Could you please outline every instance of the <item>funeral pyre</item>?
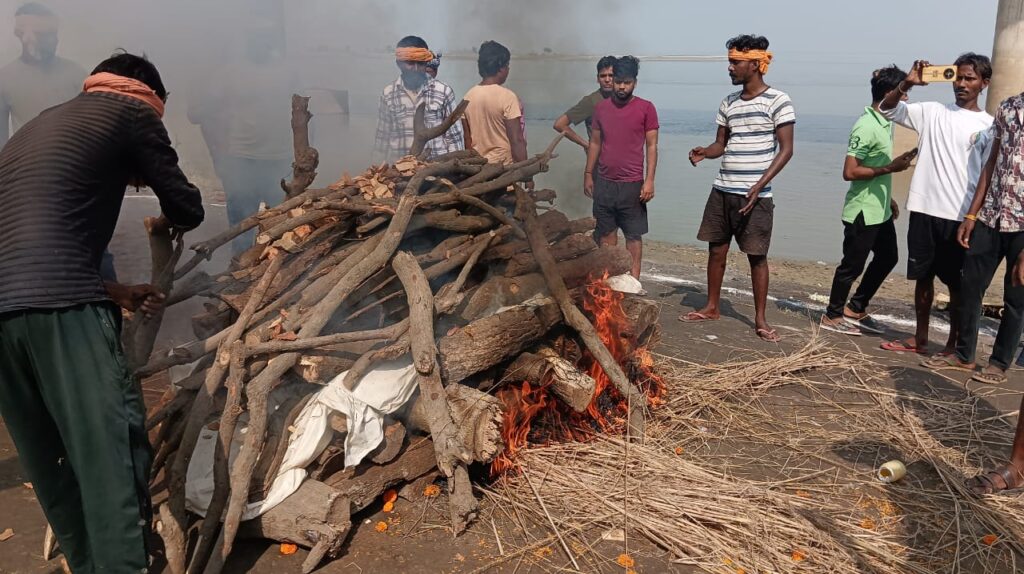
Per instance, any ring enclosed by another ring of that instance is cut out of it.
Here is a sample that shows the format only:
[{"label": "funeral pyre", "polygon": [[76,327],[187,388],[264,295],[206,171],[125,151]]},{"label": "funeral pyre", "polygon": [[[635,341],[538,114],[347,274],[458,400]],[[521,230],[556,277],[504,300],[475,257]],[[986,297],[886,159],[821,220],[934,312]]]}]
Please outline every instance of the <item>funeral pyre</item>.
[{"label": "funeral pyre", "polygon": [[[350,528],[350,515],[368,507],[388,489],[445,479],[453,533],[461,533],[477,514],[469,467],[476,464],[493,475],[515,471],[515,453],[526,444],[585,438],[606,430],[642,438],[645,408],[657,403],[662,388],[646,349],[658,340],[657,304],[610,289],[604,279],[630,270],[630,255],[622,248],[595,245],[592,218],[571,220],[553,207],[554,190],[528,191],[522,183],[547,170],[557,139],[543,154],[508,166],[493,165],[469,150],[424,161],[423,144],[448,128],[423,129],[420,113],[413,154],[391,165],[378,166],[325,188],[312,188],[318,153],[308,145],[306,100],[293,98],[296,157],[292,182],[281,182],[288,199],[193,247],[192,259],[181,263],[182,238],[151,231],[153,281],[168,291],[168,312],[185,299],[204,297],[206,312],[192,318],[197,341],[171,349],[152,352],[161,317],[131,317],[124,332],[128,358],[142,378],[188,367],[149,414],[155,453],[153,487],[157,529],[164,540],[170,572],[219,572],[238,536],[262,537],[311,548],[304,571],[339,553]],[[195,268],[216,249],[255,228],[255,245],[233,259],[228,271],[212,276]]]}]

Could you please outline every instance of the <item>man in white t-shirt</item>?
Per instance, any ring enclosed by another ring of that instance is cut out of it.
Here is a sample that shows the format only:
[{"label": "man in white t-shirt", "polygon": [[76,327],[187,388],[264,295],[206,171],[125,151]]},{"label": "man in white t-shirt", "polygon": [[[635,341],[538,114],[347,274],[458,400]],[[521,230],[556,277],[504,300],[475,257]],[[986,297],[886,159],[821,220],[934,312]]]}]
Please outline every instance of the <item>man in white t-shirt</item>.
[{"label": "man in white t-shirt", "polygon": [[883,99],[879,109],[885,117],[919,133],[917,165],[912,179],[906,208],[910,212],[908,236],[908,279],[915,280],[915,307],[917,323],[915,335],[911,338],[883,343],[882,349],[927,354],[930,313],[934,295],[934,278],[938,277],[948,287],[950,294],[950,333],[941,355],[953,353],[959,326],[960,283],[965,251],[957,239],[957,230],[971,203],[973,192],[984,162],[984,146],[976,146],[977,134],[991,127],[993,117],[978,107],[978,98],[990,82],[992,69],[989,57],[968,52],[956,59],[957,74],[952,84],[955,104],[943,104],[936,102],[906,103],[900,100],[915,85],[926,85],[921,72],[930,63],[916,60],[906,79]]}]

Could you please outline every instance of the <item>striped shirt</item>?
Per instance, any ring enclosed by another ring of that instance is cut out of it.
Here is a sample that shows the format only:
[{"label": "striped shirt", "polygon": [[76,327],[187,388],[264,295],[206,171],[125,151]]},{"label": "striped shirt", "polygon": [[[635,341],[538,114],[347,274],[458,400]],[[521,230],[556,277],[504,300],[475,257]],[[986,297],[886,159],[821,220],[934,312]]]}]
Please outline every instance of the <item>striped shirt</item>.
[{"label": "striped shirt", "polygon": [[[728,128],[729,134],[719,173],[713,184],[714,188],[726,193],[745,194],[759,181],[774,160],[778,148],[777,127],[796,122],[795,114],[789,95],[774,88],[769,88],[749,101],[741,99],[741,92],[730,94],[722,102],[716,120],[718,125]],[[764,187],[758,197],[772,197],[770,181]]]},{"label": "striped shirt", "polygon": [[[424,122],[427,128],[435,127],[441,124],[453,113],[455,105],[455,93],[449,86],[435,79],[428,78],[417,94],[415,99],[407,92],[400,78],[384,88],[379,104],[379,113],[375,144],[375,152],[383,155],[385,161],[393,162],[408,154],[414,142],[414,118],[416,109],[420,103],[426,103]],[[425,150],[430,158],[464,149],[464,139],[461,122],[455,122],[446,133],[427,142]]]},{"label": "striped shirt", "polygon": [[13,135],[0,154],[0,270],[0,313],[25,309],[51,309],[109,300],[99,269],[103,253],[114,232],[126,188],[132,178],[137,178],[149,184],[159,199],[161,210],[174,225],[185,231],[199,225],[204,215],[200,194],[182,172],[164,125],[153,109],[138,100],[112,93],[83,93],[67,102],[46,110]]}]

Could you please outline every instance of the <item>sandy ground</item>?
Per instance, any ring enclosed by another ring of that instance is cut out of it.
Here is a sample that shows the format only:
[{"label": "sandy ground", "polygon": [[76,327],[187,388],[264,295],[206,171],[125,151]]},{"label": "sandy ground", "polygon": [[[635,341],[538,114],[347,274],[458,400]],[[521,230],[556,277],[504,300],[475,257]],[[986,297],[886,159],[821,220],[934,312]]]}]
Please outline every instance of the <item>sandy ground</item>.
[{"label": "sandy ground", "polygon": [[[773,357],[799,349],[815,334],[820,297],[827,294],[833,268],[813,262],[772,260],[772,301],[768,311],[769,319],[784,337],[779,344],[762,342],[754,336],[751,319],[753,312],[746,262],[735,256],[728,267],[722,320],[699,324],[684,324],[675,319],[682,312],[700,308],[705,301],[703,248],[654,244],[647,246],[644,283],[651,297],[662,305],[663,340],[656,352],[701,362],[716,363],[736,358]],[[468,533],[454,540],[444,530],[443,503],[415,504],[400,500],[393,515],[385,517],[376,506],[357,518],[354,531],[341,558],[322,567],[319,572],[471,572],[499,557],[494,531],[507,540],[523,533],[506,521],[479,524]],[[56,561],[43,563],[40,554],[45,523],[4,426],[0,425],[0,514],[0,532],[11,527],[15,536],[0,544],[0,574],[59,572]],[[874,308],[893,329],[880,336],[851,337],[823,334],[836,348],[863,352],[884,369],[883,386],[926,389],[940,383],[963,395],[963,375],[957,379],[939,378],[917,366],[918,357],[881,351],[877,346],[885,339],[908,335],[910,283],[896,274],[887,281]],[[120,275],[127,281],[145,281],[149,258],[137,247],[144,238],[140,217],[157,211],[156,201],[141,196],[127,199],[118,232],[112,247]],[[233,556],[224,571],[264,573],[296,572],[306,552],[284,557],[276,545],[246,541]],[[1017,410],[1024,384],[1016,371],[1002,388],[969,388],[974,395],[983,395],[993,410],[1002,415]],[[164,343],[181,342],[189,338],[188,319],[197,308],[188,304],[169,313],[161,336]],[[658,549],[641,547],[637,552],[637,572],[691,571],[669,565]],[[551,571],[564,565],[555,558],[506,562],[491,571]],[[207,221],[189,240],[196,241],[225,228],[223,207],[209,204]],[[394,525],[385,535],[375,532],[372,522],[390,518]],[[619,551],[614,544],[598,544],[595,549],[613,557]],[[988,351],[986,338],[978,354],[983,363]],[[933,341],[944,340],[944,334],[933,331]],[[941,326],[944,317],[937,313],[934,325]],[[222,258],[211,263],[213,267],[225,265]]]}]

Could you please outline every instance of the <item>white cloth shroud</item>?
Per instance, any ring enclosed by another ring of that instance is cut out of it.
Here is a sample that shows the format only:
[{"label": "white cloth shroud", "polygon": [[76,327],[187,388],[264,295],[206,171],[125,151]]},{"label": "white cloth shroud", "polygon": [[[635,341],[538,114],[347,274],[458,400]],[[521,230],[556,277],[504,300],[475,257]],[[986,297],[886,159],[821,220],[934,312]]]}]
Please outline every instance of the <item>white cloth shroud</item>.
[{"label": "white cloth shroud", "polygon": [[[380,445],[384,436],[384,416],[398,410],[407,403],[417,388],[417,374],[408,355],[396,360],[379,363],[360,380],[353,391],[347,390],[342,383],[347,371],[340,374],[312,397],[296,419],[281,466],[265,500],[247,504],[242,520],[252,519],[268,511],[296,491],[306,477],[306,467],[318,457],[331,440],[332,432],[328,419],[333,410],[346,415],[348,431],[345,440],[345,466],[353,467]],[[186,478],[186,502],[189,509],[203,516],[211,501],[214,489],[213,466],[218,432],[204,427],[201,433],[188,468]],[[231,446],[229,459],[232,465],[245,438],[247,417],[240,418]]]}]

